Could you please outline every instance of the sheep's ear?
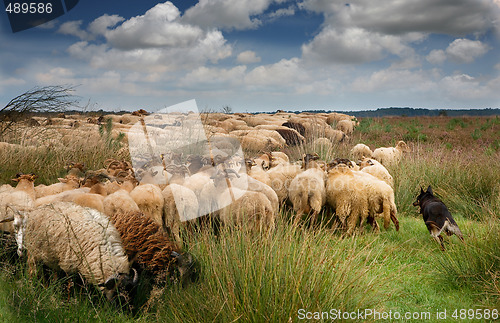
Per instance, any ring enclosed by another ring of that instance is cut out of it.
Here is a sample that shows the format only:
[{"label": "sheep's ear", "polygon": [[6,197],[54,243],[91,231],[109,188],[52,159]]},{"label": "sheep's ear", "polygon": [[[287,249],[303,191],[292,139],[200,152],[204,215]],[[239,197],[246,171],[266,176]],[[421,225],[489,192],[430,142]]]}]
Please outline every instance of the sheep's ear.
[{"label": "sheep's ear", "polygon": [[371,159],[367,159],[369,160],[367,161],[369,165],[374,165],[373,161]]},{"label": "sheep's ear", "polygon": [[15,217],[14,219],[14,216],[10,216],[10,217],[4,219],[0,221],[0,223],[10,222],[14,221]]},{"label": "sheep's ear", "polygon": [[63,178],[58,178],[59,182],[63,183],[67,183],[67,179]]},{"label": "sheep's ear", "polygon": [[429,185],[427,189],[427,193],[432,194],[433,196],[433,192],[431,186]]}]

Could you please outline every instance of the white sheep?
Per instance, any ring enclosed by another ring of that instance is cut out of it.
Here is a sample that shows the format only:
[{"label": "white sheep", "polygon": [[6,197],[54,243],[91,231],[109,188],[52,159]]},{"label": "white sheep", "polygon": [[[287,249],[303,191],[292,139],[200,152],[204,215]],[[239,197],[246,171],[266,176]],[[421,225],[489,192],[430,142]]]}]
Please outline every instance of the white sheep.
[{"label": "white sheep", "polygon": [[[17,174],[15,179],[12,180],[18,182],[17,187],[7,190],[0,194],[0,221],[7,217],[8,206],[16,207],[19,210],[31,210],[34,206],[34,180],[36,179],[36,175],[32,174]],[[0,225],[0,231],[13,232],[14,228],[12,222],[7,222]]]},{"label": "white sheep", "polygon": [[338,130],[339,130],[343,131],[346,135],[350,135],[352,134],[354,130],[355,122],[354,122],[350,120],[344,119],[339,121],[338,121],[336,126]]},{"label": "white sheep", "polygon": [[34,188],[35,189],[36,197],[37,199],[42,197],[56,194],[60,193],[64,191],[72,190],[78,188],[80,185],[80,178],[72,175],[68,175],[64,178],[58,178],[59,182],[48,186],[43,185],[39,185]]},{"label": "white sheep", "polygon": [[371,158],[373,153],[370,148],[366,145],[361,143],[359,143],[352,148],[351,153],[352,157],[356,160],[360,159],[364,157]]},{"label": "white sheep", "polygon": [[374,229],[378,231],[378,225],[375,220],[378,214],[382,214],[384,221],[384,229],[389,229],[391,219],[395,226],[397,232],[399,229],[399,222],[396,217],[397,213],[397,208],[395,204],[394,192],[391,186],[374,176],[370,174],[359,171],[353,171],[354,176],[362,183],[364,191],[363,196],[366,196],[369,209],[369,221],[374,227]]},{"label": "white sheep", "polygon": [[271,187],[276,193],[278,197],[280,203],[285,202],[288,198],[288,189],[293,178],[302,171],[300,165],[282,164],[275,167],[271,168],[268,172],[271,182]]},{"label": "white sheep", "polygon": [[362,224],[369,214],[368,201],[363,183],[357,181],[352,171],[346,165],[338,165],[328,171],[326,183],[326,199],[328,204],[334,209],[337,216],[344,227],[347,226],[347,234],[352,234],[358,221]]},{"label": "white sheep", "polygon": [[193,191],[184,186],[176,184],[170,184],[161,192],[164,199],[163,214],[162,221],[158,224],[164,229],[168,229],[176,241],[182,246],[182,240],[180,236],[180,231],[181,223],[197,218],[199,210],[199,206],[197,197]]},{"label": "white sheep", "polygon": [[120,189],[113,193],[108,195],[104,198],[103,203],[104,212],[109,218],[116,214],[122,214],[131,212],[139,212],[140,210],[137,204],[125,189]]},{"label": "white sheep", "polygon": [[288,191],[290,200],[296,213],[294,224],[297,225],[301,219],[303,214],[309,214],[312,210],[310,226],[313,226],[317,216],[326,202],[325,173],[313,159],[318,159],[310,155],[306,155],[303,159],[305,170],[297,175],[291,182]]},{"label": "white sheep", "polygon": [[404,153],[411,151],[404,141],[399,141],[395,147],[379,147],[373,151],[372,157],[384,165],[387,166],[397,163],[400,161]]},{"label": "white sheep", "polygon": [[91,283],[99,286],[109,300],[113,298],[119,286],[130,287],[137,285],[138,281],[138,276],[136,271],[133,279],[129,278],[130,264],[121,242],[120,235],[105,215],[93,209],[83,207],[70,203],[63,202],[40,207],[28,212],[10,211],[10,220],[14,222],[19,255],[22,255],[25,248],[28,258],[29,273],[33,274],[36,269],[36,262],[42,262],[49,267],[58,270],[62,270],[69,274],[78,273]]},{"label": "white sheep", "polygon": [[[263,193],[251,191],[243,191],[236,188],[231,188],[231,189],[235,195],[239,196],[235,201],[227,201],[228,205],[221,209],[218,213],[221,220],[225,225],[234,226],[253,229],[261,232],[274,229],[275,221],[275,215],[270,201]],[[222,196],[230,196],[226,191]]]},{"label": "white sheep", "polygon": [[129,194],[136,203],[141,211],[143,213],[154,221],[159,224],[163,223],[163,213],[164,199],[162,194],[162,190],[155,184],[141,184],[133,189]]},{"label": "white sheep", "polygon": [[373,159],[367,158],[365,158],[361,160],[360,166],[360,170],[363,172],[368,173],[372,175],[385,182],[392,187],[394,187],[394,183],[393,178],[388,171],[382,164],[377,161]]}]

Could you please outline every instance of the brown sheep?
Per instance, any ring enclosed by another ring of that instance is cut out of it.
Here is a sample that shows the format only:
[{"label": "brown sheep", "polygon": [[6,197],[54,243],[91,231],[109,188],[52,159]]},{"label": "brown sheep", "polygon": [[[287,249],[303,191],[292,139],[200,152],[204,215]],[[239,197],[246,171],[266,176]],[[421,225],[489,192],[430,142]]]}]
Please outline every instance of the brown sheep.
[{"label": "brown sheep", "polygon": [[125,214],[117,213],[113,214],[110,219],[120,234],[125,251],[129,259],[134,259],[139,266],[146,271],[156,276],[158,282],[165,282],[168,277],[174,278],[174,273],[178,272],[180,281],[183,283],[189,279],[193,280],[196,274],[194,258],[191,254],[182,252],[177,244],[169,239],[163,233],[159,226],[151,219],[139,212],[130,212]]}]

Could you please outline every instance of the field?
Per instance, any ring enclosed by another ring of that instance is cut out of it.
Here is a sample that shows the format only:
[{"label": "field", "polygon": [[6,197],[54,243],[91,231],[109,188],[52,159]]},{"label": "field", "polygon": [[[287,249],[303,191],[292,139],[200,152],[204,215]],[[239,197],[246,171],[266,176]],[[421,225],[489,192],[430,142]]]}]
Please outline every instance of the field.
[{"label": "field", "polygon": [[[303,153],[315,150],[325,161],[337,157],[349,157],[349,151],[357,143],[365,143],[372,149],[382,146],[393,146],[399,140],[405,140],[411,149],[400,164],[388,168],[395,181],[395,194],[401,228],[397,233],[393,227],[376,234],[367,227],[351,236],[344,236],[342,231],[325,224],[319,228],[295,227],[288,222],[292,211],[285,208],[281,210],[276,229],[268,234],[253,234],[223,228],[218,234],[208,231],[186,233],[186,247],[200,263],[201,271],[198,281],[183,287],[171,283],[164,288],[149,288],[146,277],[139,287],[133,311],[119,309],[108,304],[93,287],[68,288],[69,277],[57,279],[52,275],[48,279],[28,276],[24,262],[12,256],[14,247],[3,240],[0,249],[0,321],[74,322],[80,320],[100,322],[126,322],[175,321],[196,322],[213,321],[290,322],[323,315],[325,322],[342,312],[373,313],[362,318],[373,321],[390,314],[393,320],[408,313],[415,318],[439,321],[436,313],[446,311],[447,320],[478,318],[489,321],[500,307],[500,160],[500,117],[423,118],[362,118],[349,139],[325,151],[308,144],[286,149],[289,154],[297,158]],[[8,183],[18,171],[39,173],[39,183],[52,183],[65,174],[63,166],[69,160],[84,162],[90,170],[100,168],[106,159],[112,157],[127,158],[121,135],[114,133],[111,125],[103,125],[95,135],[96,141],[78,137],[62,146],[50,146],[50,131],[23,132],[25,140],[19,141],[19,133],[5,139],[22,145],[10,153],[0,155],[0,185]],[[445,238],[447,250],[443,252],[431,238],[416,207],[411,206],[421,187],[425,188],[431,184],[434,191],[447,205],[464,234],[466,244],[462,244],[455,236]]]}]

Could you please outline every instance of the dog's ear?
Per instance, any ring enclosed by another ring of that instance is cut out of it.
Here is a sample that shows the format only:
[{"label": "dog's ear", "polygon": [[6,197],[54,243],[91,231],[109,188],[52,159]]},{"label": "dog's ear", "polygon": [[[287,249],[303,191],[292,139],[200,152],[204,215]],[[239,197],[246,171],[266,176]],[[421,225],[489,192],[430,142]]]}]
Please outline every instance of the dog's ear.
[{"label": "dog's ear", "polygon": [[426,193],[424,192],[422,187],[420,187],[421,189],[421,194],[422,194]]},{"label": "dog's ear", "polygon": [[430,184],[427,189],[427,193],[431,194],[432,196],[433,194],[432,189]]}]

